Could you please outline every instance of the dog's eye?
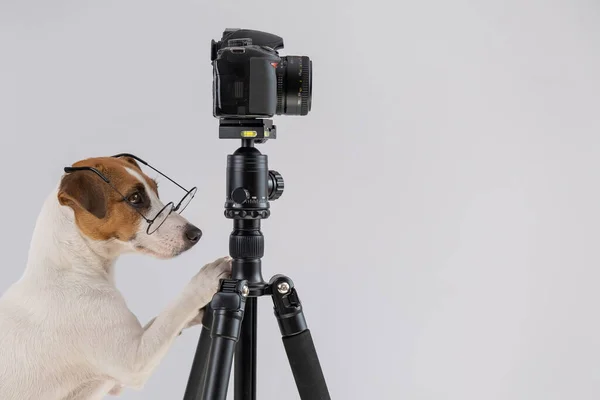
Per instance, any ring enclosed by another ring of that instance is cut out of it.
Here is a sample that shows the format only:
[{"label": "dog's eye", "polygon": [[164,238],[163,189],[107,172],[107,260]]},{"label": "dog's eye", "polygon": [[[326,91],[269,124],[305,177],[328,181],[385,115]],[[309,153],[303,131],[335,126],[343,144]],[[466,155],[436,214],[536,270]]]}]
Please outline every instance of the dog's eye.
[{"label": "dog's eye", "polygon": [[132,204],[140,204],[144,201],[143,200],[141,193],[137,192],[135,192],[129,196],[127,200]]}]

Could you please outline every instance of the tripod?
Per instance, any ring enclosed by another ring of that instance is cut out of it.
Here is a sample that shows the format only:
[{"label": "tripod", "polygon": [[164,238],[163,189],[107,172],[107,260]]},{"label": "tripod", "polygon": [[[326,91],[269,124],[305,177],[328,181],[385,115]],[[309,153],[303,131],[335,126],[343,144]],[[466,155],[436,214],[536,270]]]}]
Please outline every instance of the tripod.
[{"label": "tripod", "polygon": [[259,297],[271,295],[274,305],[274,313],[279,325],[284,346],[301,400],[331,400],[313,341],[304,316],[302,306],[292,280],[284,275],[276,275],[267,282],[262,277],[261,262],[264,252],[264,238],[261,232],[261,220],[270,217],[269,200],[276,200],[283,192],[284,180],[278,172],[269,170],[267,156],[261,153],[254,145],[276,137],[276,129],[269,120],[224,120],[220,122],[220,138],[242,139],[242,146],[227,158],[227,181],[225,211],[226,218],[232,219],[234,228],[230,236],[229,251],[233,261],[231,279],[221,281],[220,288],[206,308],[203,319],[201,333],[185,393],[184,400],[225,400],[235,356],[234,385],[234,400],[256,400],[257,322],[257,302]]}]

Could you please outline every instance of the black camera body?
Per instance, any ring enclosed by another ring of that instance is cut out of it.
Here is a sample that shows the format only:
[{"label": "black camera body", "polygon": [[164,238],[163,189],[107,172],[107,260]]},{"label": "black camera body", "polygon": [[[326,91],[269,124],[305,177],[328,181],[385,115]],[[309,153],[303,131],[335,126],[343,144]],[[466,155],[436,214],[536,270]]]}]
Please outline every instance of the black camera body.
[{"label": "black camera body", "polygon": [[211,40],[211,59],[213,67],[213,116],[223,119],[259,119],[270,118],[276,115],[307,115],[311,108],[312,86],[312,61],[306,56],[280,56],[278,52],[284,46],[282,37],[269,33],[245,29],[226,29],[220,41]]}]

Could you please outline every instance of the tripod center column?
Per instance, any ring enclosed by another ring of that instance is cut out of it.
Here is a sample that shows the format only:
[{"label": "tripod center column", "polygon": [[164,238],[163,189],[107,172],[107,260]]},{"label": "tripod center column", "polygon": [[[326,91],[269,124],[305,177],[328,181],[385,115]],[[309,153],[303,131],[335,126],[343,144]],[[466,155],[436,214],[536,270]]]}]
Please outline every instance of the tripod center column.
[{"label": "tripod center column", "polygon": [[250,291],[250,296],[255,296],[260,295],[266,284],[262,275],[261,259],[264,254],[264,237],[260,229],[260,220],[234,220],[234,229],[230,236],[229,247],[230,256],[233,258],[232,275],[232,279],[247,280]]},{"label": "tripod center column", "polygon": [[260,229],[260,220],[269,217],[269,180],[268,157],[255,148],[251,141],[245,141],[243,146],[227,157],[227,177],[225,211],[225,217],[233,219],[234,228],[230,236],[229,250],[231,256],[234,260],[232,278],[248,281],[251,296],[260,296],[267,285],[262,276],[261,259],[264,254],[264,238]]}]

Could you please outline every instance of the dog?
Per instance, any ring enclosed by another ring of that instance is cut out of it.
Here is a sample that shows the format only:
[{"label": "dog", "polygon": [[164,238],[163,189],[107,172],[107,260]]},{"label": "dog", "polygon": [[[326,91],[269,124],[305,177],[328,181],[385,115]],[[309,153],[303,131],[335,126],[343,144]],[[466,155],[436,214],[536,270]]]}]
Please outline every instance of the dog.
[{"label": "dog", "polygon": [[190,223],[168,204],[166,208],[159,198],[156,182],[143,172],[136,156],[127,155],[84,159],[66,169],[57,186],[47,198],[37,219],[23,275],[0,297],[0,400],[94,400],[117,394],[125,387],[140,390],[184,328],[200,324],[203,306],[208,304],[218,289],[220,280],[231,276],[231,257],[223,257],[203,266],[184,287],[179,296],[144,327],[128,308],[114,281],[114,264],[121,254],[137,252],[161,259],[173,258],[193,247],[201,237],[202,231]]}]

